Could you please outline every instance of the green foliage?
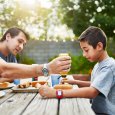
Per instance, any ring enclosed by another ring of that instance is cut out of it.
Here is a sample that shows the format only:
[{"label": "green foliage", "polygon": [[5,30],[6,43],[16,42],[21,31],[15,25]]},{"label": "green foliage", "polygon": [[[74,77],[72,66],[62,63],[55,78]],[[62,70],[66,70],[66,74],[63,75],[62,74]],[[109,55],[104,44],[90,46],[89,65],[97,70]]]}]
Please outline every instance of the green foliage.
[{"label": "green foliage", "polygon": [[[47,9],[47,8],[40,7],[39,1],[36,1],[36,4],[34,6],[30,7],[27,5],[22,4],[24,3],[20,3],[20,0],[13,0],[9,1],[5,0],[0,0],[1,11],[0,12],[0,23],[1,21],[0,26],[0,33],[2,36],[4,32],[9,28],[15,26],[17,26],[21,28],[25,31],[26,30],[27,32],[27,28],[28,26],[30,27],[34,27],[41,30],[41,29],[44,30],[50,26],[48,25],[47,24],[48,18],[52,18],[48,16],[50,15],[49,14],[53,11],[51,9]],[[31,31],[29,29],[28,33],[29,32],[31,37],[34,38],[35,38],[35,37]],[[43,22],[43,26],[42,24]],[[42,37],[41,39],[43,39]],[[44,32],[45,34],[45,31]]]},{"label": "green foliage", "polygon": [[59,17],[61,17],[63,23],[67,24],[68,26],[69,27],[73,29],[74,33],[78,36],[89,26],[91,25],[100,27],[104,30],[108,37],[110,37],[115,38],[114,36],[115,24],[115,0],[87,0],[78,0],[80,1],[74,0],[60,0],[60,4],[58,8],[58,13]]},{"label": "green foliage", "polygon": [[19,56],[21,55],[17,55],[17,57],[16,57],[19,63],[31,65],[31,64],[35,64],[35,61],[29,57],[25,55],[21,56],[23,55]]},{"label": "green foliage", "polygon": [[115,60],[115,53],[111,52],[113,51],[108,50],[108,52],[109,56],[114,58]]},{"label": "green foliage", "polygon": [[[92,70],[95,63],[92,63],[90,62],[81,55],[79,56],[70,55],[72,60],[72,62],[71,69],[69,73],[72,74],[77,74],[75,73],[80,74],[90,74],[91,70]],[[49,59],[49,61],[50,61],[58,56],[55,56]]]},{"label": "green foliage", "polygon": [[70,73],[73,74],[75,73],[80,74],[78,73],[85,74],[90,74],[91,70],[92,70],[95,63],[92,63],[87,60],[87,59],[82,56],[83,55],[77,56],[71,55],[72,63]]}]

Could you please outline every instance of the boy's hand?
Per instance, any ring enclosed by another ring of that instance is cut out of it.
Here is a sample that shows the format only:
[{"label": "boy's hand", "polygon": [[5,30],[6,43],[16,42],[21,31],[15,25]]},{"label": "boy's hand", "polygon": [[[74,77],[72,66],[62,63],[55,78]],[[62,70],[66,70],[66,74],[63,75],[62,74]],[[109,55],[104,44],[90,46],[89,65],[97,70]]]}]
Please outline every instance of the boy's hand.
[{"label": "boy's hand", "polygon": [[61,83],[64,84],[64,83],[75,84],[76,83],[75,80],[63,80],[62,78]]},{"label": "boy's hand", "polygon": [[41,86],[39,90],[40,95],[44,98],[52,98],[56,97],[56,90],[51,88],[47,86]]}]

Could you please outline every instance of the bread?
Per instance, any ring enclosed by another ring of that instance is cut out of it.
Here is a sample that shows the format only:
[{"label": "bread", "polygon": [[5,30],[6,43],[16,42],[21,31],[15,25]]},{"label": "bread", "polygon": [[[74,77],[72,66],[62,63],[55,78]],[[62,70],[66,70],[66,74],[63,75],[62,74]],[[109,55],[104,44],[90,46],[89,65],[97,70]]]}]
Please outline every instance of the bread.
[{"label": "bread", "polygon": [[28,82],[21,84],[18,85],[18,88],[28,88],[30,85],[30,83]]},{"label": "bread", "polygon": [[54,88],[55,89],[57,89],[68,90],[73,88],[72,85],[68,84],[57,84],[59,85],[55,85]]},{"label": "bread", "polygon": [[2,82],[4,83],[0,83],[0,88],[5,88],[9,87],[10,83],[8,82]]},{"label": "bread", "polygon": [[[27,88],[31,86],[33,87],[36,87],[36,88],[39,87],[40,85],[44,85],[45,83],[47,83],[46,81],[32,81],[32,82],[26,82],[26,83],[20,84],[18,85],[18,88]],[[39,85],[37,85],[38,83]],[[37,85],[37,86],[36,86]]]},{"label": "bread", "polygon": [[48,82],[44,81],[32,81],[31,83],[32,87],[36,87],[37,82],[38,83],[42,85],[43,85]]},{"label": "bread", "polygon": [[41,86],[41,84],[37,83],[35,86],[35,88],[40,88]]},{"label": "bread", "polygon": [[48,82],[46,81],[39,81],[38,83],[42,85],[46,84]]}]

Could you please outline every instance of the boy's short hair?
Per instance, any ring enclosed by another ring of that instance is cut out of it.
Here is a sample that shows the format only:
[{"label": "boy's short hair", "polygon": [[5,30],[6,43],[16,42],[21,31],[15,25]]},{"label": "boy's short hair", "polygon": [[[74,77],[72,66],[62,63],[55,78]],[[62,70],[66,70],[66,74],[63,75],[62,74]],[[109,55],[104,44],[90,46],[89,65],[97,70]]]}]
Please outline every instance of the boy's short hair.
[{"label": "boy's short hair", "polygon": [[78,39],[78,41],[87,41],[89,45],[93,46],[94,50],[95,49],[98,43],[99,42],[100,42],[104,45],[103,46],[104,51],[106,47],[107,38],[103,30],[99,28],[94,26],[91,26],[89,27],[82,33]]},{"label": "boy's short hair", "polygon": [[6,39],[6,35],[9,33],[12,38],[16,36],[21,32],[25,35],[26,39],[29,40],[29,35],[23,30],[17,27],[11,27],[13,28],[9,28],[4,34],[0,40],[1,41],[5,41]]}]

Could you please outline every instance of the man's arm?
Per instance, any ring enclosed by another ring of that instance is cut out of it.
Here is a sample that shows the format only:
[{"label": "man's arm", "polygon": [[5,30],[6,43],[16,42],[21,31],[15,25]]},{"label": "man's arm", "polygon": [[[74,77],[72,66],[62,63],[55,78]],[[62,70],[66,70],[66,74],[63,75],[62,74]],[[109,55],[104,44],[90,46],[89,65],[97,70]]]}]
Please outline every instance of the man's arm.
[{"label": "man's arm", "polygon": [[[33,65],[27,65],[23,64],[9,63],[6,62],[2,59],[0,59],[0,77],[7,78],[15,79],[18,78],[26,78],[36,76],[43,75],[42,71],[43,65],[44,64],[37,65],[39,64]],[[71,65],[71,60],[70,56],[62,56],[64,57],[60,57],[56,58],[50,62],[48,64],[49,73],[51,74],[54,73],[56,74],[60,72],[61,71],[69,71],[68,67],[69,69]]]},{"label": "man's arm", "polygon": [[9,78],[0,78],[0,83],[5,82],[13,82],[13,80]]},{"label": "man's arm", "polygon": [[34,76],[42,75],[42,69],[43,65],[38,65],[40,66],[36,65],[28,65],[22,64],[12,63],[8,63],[4,61],[3,62],[0,58],[0,73],[1,77],[6,78],[16,79],[17,78],[26,78]]}]

